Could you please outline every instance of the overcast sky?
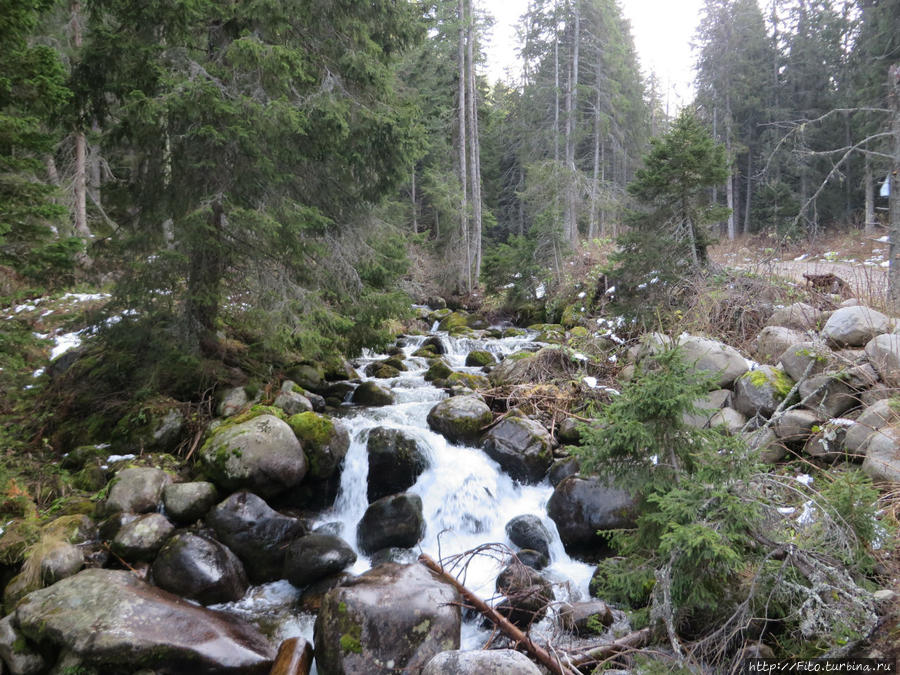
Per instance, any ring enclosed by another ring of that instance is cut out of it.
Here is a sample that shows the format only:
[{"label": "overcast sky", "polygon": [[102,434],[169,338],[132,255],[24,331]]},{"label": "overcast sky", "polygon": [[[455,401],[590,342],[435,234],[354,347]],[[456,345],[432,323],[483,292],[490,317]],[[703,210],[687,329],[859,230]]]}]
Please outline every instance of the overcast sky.
[{"label": "overcast sky", "polygon": [[[670,87],[672,108],[691,99],[694,61],[690,46],[698,22],[703,0],[618,0],[630,22],[643,72],[647,75],[651,70],[657,74],[663,84]],[[517,47],[514,26],[526,9],[529,0],[480,0],[481,6],[494,15],[496,22],[492,39],[487,49],[488,76],[491,80],[500,79],[510,67],[514,76],[518,71],[515,53]]]}]

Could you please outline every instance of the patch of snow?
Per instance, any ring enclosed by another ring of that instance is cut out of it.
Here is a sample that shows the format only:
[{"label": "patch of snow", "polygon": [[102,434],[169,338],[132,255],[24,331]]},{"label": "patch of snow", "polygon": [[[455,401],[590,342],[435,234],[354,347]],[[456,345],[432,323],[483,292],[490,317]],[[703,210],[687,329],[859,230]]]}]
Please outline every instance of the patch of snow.
[{"label": "patch of snow", "polygon": [[514,287],[514,283],[510,283],[505,285],[501,288],[505,289],[509,289]]},{"label": "patch of snow", "polygon": [[108,299],[111,295],[104,293],[88,294],[86,293],[67,293],[60,298],[62,300],[74,300],[77,302],[84,302]]},{"label": "patch of snow", "polygon": [[890,261],[888,260],[886,260],[880,263],[880,267],[885,268],[889,268],[890,266]]},{"label": "patch of snow", "polygon": [[793,260],[798,262],[806,260],[809,256],[808,252],[803,254],[793,259]]},{"label": "patch of snow", "polygon": [[816,510],[813,505],[813,501],[809,500],[804,503],[802,512],[796,519],[797,524],[804,525],[812,524],[816,519]]},{"label": "patch of snow", "polygon": [[581,379],[588,387],[592,388],[596,388],[598,383],[597,378],[592,376],[586,376]]},{"label": "patch of snow", "polygon": [[542,299],[546,294],[546,288],[544,283],[540,283],[535,290],[535,295],[536,299]]},{"label": "patch of snow", "polygon": [[605,295],[610,296],[614,294],[616,290],[616,286],[612,286],[605,291]]},{"label": "patch of snow", "polygon": [[658,463],[658,456],[654,454],[650,458],[650,460],[653,465],[657,465]]},{"label": "patch of snow", "polygon": [[587,361],[588,357],[582,353],[578,352],[576,352],[572,354],[572,358],[579,361]]},{"label": "patch of snow", "polygon": [[659,282],[659,278],[658,276],[654,276],[649,282],[651,285],[655,284]]},{"label": "patch of snow", "polygon": [[13,310],[16,315],[24,311],[32,311],[36,309],[36,304],[30,304],[26,303],[21,305],[16,306]]},{"label": "patch of snow", "polygon": [[755,370],[759,368],[760,364],[752,359],[746,358],[745,357],[745,361],[747,365],[750,370]]},{"label": "patch of snow", "polygon": [[648,287],[646,283],[642,283],[637,286],[638,291],[639,290],[642,290]]},{"label": "patch of snow", "polygon": [[581,291],[577,296],[580,299],[582,299],[587,296],[585,291]]},{"label": "patch of snow", "polygon": [[50,360],[53,361],[64,353],[81,345],[81,337],[83,330],[59,335],[54,338],[55,345],[51,351]]},{"label": "patch of snow", "polygon": [[845,418],[833,418],[828,420],[827,424],[835,426],[844,427],[852,427],[856,422],[853,420]]},{"label": "patch of snow", "polygon": [[131,460],[136,458],[136,455],[132,454],[128,454],[118,455],[112,454],[107,459],[107,463],[113,463],[126,460]]},{"label": "patch of snow", "polygon": [[795,479],[797,482],[802,484],[806,486],[810,486],[814,481],[813,477],[807,474],[801,474],[795,477]]},{"label": "patch of snow", "polygon": [[878,242],[881,243],[890,243],[890,237],[889,235],[885,235],[875,240]]},{"label": "patch of snow", "polygon": [[793,514],[796,510],[794,507],[780,507],[776,510],[781,514],[786,516]]},{"label": "patch of snow", "polygon": [[617,361],[617,355],[613,354],[608,357],[608,361],[611,363],[616,363]]},{"label": "patch of snow", "polygon": [[54,310],[52,309],[48,309],[50,310],[47,310],[41,314],[41,318],[48,316],[54,312]]},{"label": "patch of snow", "polygon": [[37,378],[44,374],[45,370],[44,368],[40,368],[36,370],[35,370],[32,375],[33,378]]}]

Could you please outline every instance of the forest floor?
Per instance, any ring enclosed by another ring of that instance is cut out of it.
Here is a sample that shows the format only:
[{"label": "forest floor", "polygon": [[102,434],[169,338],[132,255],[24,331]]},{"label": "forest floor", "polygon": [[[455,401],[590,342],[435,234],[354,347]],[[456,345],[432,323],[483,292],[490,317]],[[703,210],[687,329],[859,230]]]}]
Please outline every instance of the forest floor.
[{"label": "forest floor", "polygon": [[805,275],[833,274],[849,284],[847,297],[856,297],[874,306],[882,305],[886,299],[888,271],[888,239],[883,228],[879,228],[875,233],[867,234],[860,230],[822,235],[813,241],[779,242],[768,237],[756,236],[721,242],[710,249],[710,255],[714,262],[755,273],[765,277],[778,276],[800,283],[806,283]]}]

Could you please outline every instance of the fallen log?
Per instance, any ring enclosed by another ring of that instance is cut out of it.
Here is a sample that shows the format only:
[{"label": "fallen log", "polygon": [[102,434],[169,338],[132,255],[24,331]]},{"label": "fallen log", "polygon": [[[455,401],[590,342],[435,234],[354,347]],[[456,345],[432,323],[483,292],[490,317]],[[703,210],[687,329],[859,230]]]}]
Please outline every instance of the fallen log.
[{"label": "fallen log", "polygon": [[522,646],[533,658],[546,667],[555,675],[579,675],[530,639],[531,638],[466,588],[456,578],[444,571],[442,567],[426,554],[422,554],[417,559],[443,581],[454,586],[465,599],[469,603],[483,615],[491,621],[506,635],[516,643]]},{"label": "fallen log", "polygon": [[606,659],[626,651],[638,649],[645,645],[649,640],[650,634],[650,628],[645,628],[626,635],[611,643],[598,646],[576,656],[570,657],[569,661],[571,666],[578,668]]}]

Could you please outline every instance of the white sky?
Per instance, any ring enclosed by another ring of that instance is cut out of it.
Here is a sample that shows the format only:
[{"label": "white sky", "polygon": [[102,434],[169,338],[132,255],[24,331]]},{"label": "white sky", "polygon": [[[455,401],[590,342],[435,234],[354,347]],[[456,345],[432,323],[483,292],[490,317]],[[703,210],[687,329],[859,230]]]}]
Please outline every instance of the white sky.
[{"label": "white sky", "polygon": [[[678,105],[689,101],[692,97],[693,66],[694,60],[690,44],[696,29],[703,0],[618,0],[630,22],[643,72],[647,75],[651,70],[657,74],[662,84],[669,87],[672,114]],[[516,58],[517,43],[514,26],[527,8],[528,0],[480,0],[480,5],[495,17],[494,35],[487,46],[487,73],[490,80],[504,79],[505,74],[510,68],[514,79],[519,70]]]}]

